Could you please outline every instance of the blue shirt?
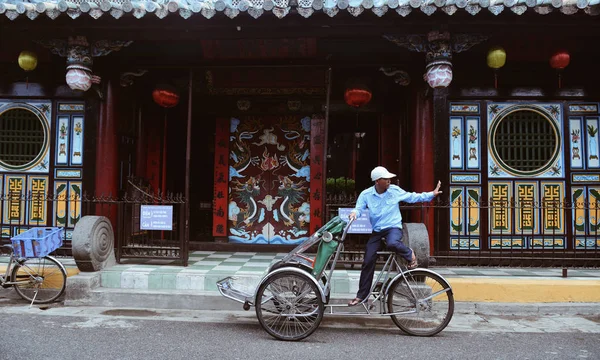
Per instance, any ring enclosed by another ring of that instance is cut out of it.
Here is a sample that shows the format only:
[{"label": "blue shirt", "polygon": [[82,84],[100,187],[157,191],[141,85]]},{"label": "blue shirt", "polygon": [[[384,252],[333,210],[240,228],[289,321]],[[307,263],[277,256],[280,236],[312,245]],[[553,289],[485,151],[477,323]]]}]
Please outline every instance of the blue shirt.
[{"label": "blue shirt", "polygon": [[379,232],[391,228],[402,228],[402,219],[399,207],[399,202],[414,203],[431,201],[434,197],[433,191],[421,193],[407,192],[396,185],[390,184],[388,190],[381,194],[377,193],[375,186],[368,188],[361,192],[357,200],[355,209],[352,211],[357,213],[357,219],[365,209],[369,209],[369,216],[373,231]]}]

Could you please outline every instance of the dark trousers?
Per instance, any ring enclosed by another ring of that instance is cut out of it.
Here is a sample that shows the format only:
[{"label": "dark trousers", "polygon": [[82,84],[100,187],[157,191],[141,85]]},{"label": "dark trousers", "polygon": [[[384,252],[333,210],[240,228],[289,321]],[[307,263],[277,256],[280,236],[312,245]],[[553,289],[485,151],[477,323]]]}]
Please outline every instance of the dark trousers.
[{"label": "dark trousers", "polygon": [[409,262],[412,260],[412,253],[411,249],[404,245],[402,241],[401,241],[403,234],[402,230],[398,228],[392,228],[379,232],[373,232],[367,243],[359,283],[359,290],[356,297],[365,300],[369,295],[374,275],[377,256],[377,251],[379,251],[382,236],[386,238],[387,249],[395,252]]}]

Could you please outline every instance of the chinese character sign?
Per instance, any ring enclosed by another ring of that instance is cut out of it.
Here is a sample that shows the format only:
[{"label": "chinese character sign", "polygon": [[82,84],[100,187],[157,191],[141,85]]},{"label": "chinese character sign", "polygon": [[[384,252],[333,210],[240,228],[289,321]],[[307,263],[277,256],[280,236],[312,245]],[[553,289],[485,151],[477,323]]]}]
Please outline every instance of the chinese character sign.
[{"label": "chinese character sign", "polygon": [[228,157],[229,149],[228,145],[229,141],[229,123],[228,119],[217,119],[216,134],[214,181],[213,216],[213,236],[219,237],[226,236],[227,218],[225,211],[228,205],[228,182],[229,170]]}]

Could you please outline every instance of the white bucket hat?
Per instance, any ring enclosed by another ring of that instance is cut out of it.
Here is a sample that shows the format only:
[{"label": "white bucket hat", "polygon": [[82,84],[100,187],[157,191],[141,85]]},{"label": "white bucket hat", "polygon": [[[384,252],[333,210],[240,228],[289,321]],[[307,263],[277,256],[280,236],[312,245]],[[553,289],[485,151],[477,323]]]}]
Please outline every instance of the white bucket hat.
[{"label": "white bucket hat", "polygon": [[396,174],[391,173],[385,168],[381,166],[379,166],[374,168],[371,172],[371,177],[372,181],[375,181],[382,178],[386,179],[390,179],[397,176],[396,175]]}]

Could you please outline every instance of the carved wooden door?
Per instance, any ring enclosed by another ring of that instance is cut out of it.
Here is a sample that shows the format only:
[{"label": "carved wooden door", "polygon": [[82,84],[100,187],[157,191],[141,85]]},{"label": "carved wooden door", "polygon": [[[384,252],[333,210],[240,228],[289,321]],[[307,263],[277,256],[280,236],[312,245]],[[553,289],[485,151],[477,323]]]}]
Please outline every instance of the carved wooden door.
[{"label": "carved wooden door", "polygon": [[229,192],[228,215],[228,237],[231,242],[262,244],[295,244],[309,237],[310,214],[310,118],[295,116],[281,116],[279,117],[254,117],[232,118],[230,124],[229,153]]}]

